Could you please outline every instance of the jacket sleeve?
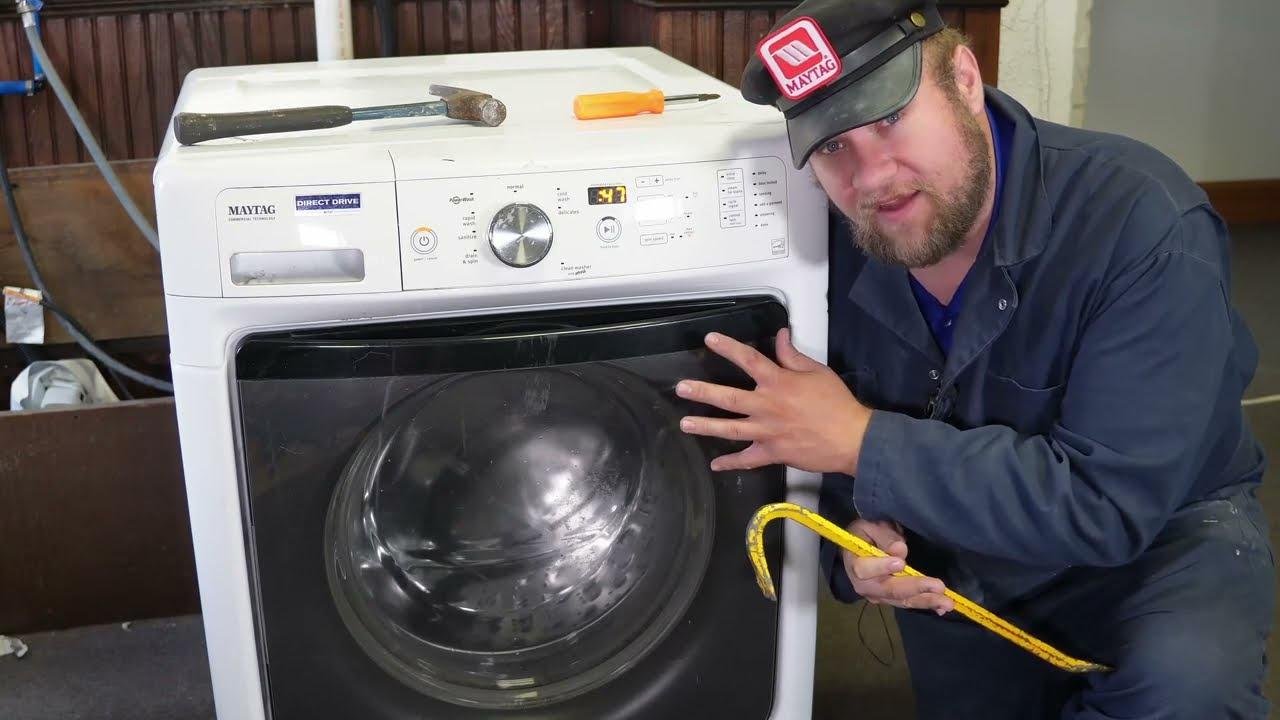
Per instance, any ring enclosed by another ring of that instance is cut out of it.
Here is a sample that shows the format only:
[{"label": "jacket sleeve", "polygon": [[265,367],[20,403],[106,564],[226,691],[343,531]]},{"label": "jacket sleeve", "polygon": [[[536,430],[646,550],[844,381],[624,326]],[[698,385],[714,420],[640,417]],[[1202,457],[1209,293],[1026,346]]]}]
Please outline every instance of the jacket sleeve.
[{"label": "jacket sleeve", "polygon": [[1124,564],[1143,551],[1184,499],[1213,451],[1212,423],[1238,415],[1242,382],[1233,361],[1233,326],[1226,286],[1219,267],[1186,251],[1177,234],[1190,232],[1183,217],[1157,249],[1108,281],[1082,332],[1057,419],[1047,435],[1027,436],[1007,427],[991,425],[963,430],[935,421],[875,411],[863,443],[852,494],[859,512],[869,519],[892,518],[937,543],[996,557],[1051,566]]}]

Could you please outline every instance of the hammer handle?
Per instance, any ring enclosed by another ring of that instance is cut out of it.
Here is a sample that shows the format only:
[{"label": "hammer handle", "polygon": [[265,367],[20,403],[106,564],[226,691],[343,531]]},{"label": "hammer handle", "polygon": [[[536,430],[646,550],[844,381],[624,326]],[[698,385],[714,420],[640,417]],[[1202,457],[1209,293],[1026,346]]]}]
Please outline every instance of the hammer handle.
[{"label": "hammer handle", "polygon": [[176,140],[183,145],[191,145],[213,139],[253,134],[274,133],[320,129],[337,127],[352,123],[352,110],[345,106],[315,106],[309,107],[250,112],[214,114],[204,113],[178,113],[173,121]]}]

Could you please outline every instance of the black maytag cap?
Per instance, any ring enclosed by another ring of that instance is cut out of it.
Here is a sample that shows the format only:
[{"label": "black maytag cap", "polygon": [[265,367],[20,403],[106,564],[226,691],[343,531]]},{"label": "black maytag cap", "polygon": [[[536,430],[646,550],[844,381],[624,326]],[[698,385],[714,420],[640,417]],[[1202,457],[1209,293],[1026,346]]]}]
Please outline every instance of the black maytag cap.
[{"label": "black maytag cap", "polygon": [[745,68],[740,87],[743,97],[752,103],[774,105],[785,114],[794,165],[802,168],[813,150],[824,141],[849,130],[879,120],[903,108],[915,95],[921,78],[923,57],[920,41],[945,27],[934,0],[807,0],[785,15],[763,40]]}]

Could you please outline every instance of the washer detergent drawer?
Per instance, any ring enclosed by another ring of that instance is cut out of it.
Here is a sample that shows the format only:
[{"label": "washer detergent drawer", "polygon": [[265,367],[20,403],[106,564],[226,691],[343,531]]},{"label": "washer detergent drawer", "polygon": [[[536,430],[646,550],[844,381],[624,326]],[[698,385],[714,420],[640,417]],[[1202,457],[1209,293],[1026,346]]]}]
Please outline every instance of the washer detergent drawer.
[{"label": "washer detergent drawer", "polygon": [[[680,416],[710,411],[676,398],[672,388],[683,377],[748,387],[749,378],[701,346],[707,331],[721,331],[769,351],[786,314],[772,299],[745,298],[354,327],[251,337],[238,349],[237,370],[259,637],[273,718],[649,718],[696,717],[768,718],[772,701],[778,607],[759,595],[745,556],[741,536],[754,509],[784,497],[781,467],[746,473],[711,473],[710,458],[737,448],[728,442],[690,437],[677,429]],[[780,544],[769,547],[777,564]]]},{"label": "washer detergent drawer", "polygon": [[396,196],[393,182],[314,186],[228,188],[219,193],[213,207],[217,223],[222,295],[226,297],[249,297],[381,292],[398,291],[402,288],[396,222]]}]

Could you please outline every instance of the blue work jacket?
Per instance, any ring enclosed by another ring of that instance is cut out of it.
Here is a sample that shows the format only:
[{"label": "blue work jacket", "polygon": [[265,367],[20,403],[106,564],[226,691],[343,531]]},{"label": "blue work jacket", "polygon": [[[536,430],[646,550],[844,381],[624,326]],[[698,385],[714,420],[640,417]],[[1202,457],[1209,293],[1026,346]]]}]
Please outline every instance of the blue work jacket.
[{"label": "blue work jacket", "polygon": [[[1043,122],[998,89],[986,88],[987,104],[1012,129],[998,216],[967,278],[950,353],[941,353],[911,292],[906,269],[883,264],[856,250],[841,222],[832,221],[829,362],[860,400],[874,409],[855,474],[824,477],[821,512],[843,526],[857,516],[897,521],[908,531],[909,563],[978,602],[997,607],[1042,586],[1071,566],[1122,566],[1143,552],[1178,508],[1260,482],[1265,463],[1261,447],[1247,426],[1240,402],[1259,361],[1255,342],[1230,300],[1227,229],[1201,189],[1168,158],[1135,140]],[[823,542],[820,562],[838,599],[856,599],[834,547]]]}]

